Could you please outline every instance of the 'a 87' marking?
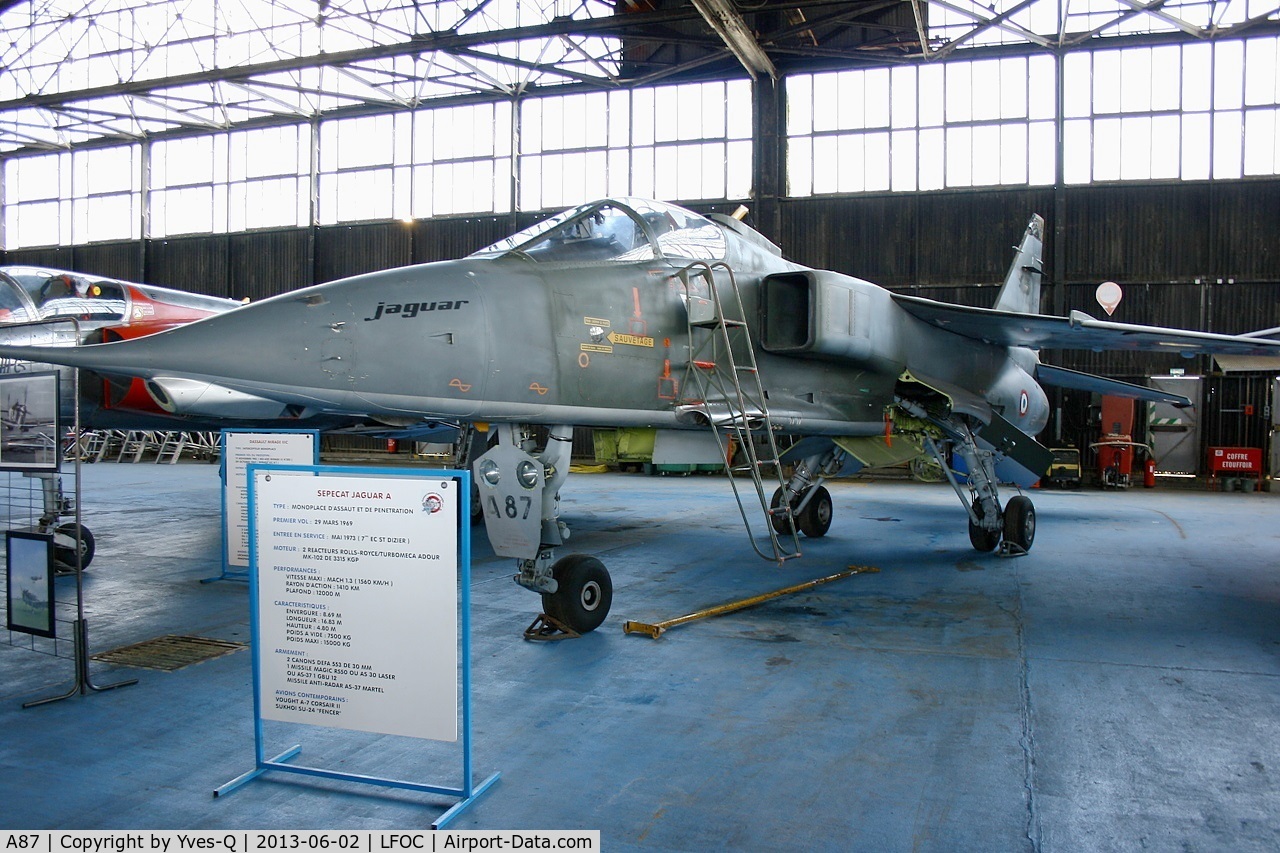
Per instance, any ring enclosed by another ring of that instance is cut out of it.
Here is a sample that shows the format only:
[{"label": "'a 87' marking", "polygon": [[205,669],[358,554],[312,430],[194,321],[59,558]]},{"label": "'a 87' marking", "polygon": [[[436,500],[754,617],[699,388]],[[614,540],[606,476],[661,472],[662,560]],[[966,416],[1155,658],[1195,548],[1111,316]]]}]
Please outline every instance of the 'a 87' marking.
[{"label": "'a 87' marking", "polygon": [[503,515],[513,520],[518,517],[523,520],[528,518],[532,503],[532,498],[528,496],[523,496],[518,500],[523,503],[523,513],[521,513],[516,497],[512,495],[507,495],[502,507],[500,508],[495,495],[490,495],[489,499],[493,516],[499,517]]}]

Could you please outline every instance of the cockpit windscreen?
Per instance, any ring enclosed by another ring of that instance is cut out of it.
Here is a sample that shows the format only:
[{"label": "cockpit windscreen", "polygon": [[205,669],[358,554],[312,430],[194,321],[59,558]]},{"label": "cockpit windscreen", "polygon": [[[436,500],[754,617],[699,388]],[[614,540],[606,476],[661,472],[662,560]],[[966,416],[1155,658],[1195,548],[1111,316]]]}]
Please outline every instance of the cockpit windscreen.
[{"label": "cockpit windscreen", "polygon": [[473,254],[477,257],[513,255],[544,263],[641,262],[659,257],[714,260],[724,257],[726,246],[723,232],[707,219],[676,206],[639,199],[618,199],[598,202],[567,211]]}]

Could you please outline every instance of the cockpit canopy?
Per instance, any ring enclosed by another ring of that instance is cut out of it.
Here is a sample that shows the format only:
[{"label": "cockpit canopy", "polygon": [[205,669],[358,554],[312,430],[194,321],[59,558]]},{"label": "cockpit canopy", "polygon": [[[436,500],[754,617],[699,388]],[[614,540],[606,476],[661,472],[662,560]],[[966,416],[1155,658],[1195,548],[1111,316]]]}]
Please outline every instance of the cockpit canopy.
[{"label": "cockpit canopy", "polygon": [[640,262],[664,258],[687,260],[720,260],[726,253],[726,240],[722,230],[706,218],[680,207],[652,200],[623,198],[598,201],[563,212],[475,253],[471,257],[497,257],[513,255],[544,263],[579,263],[592,262],[615,263]]},{"label": "cockpit canopy", "polygon": [[109,279],[38,267],[8,266],[0,269],[0,310],[6,311],[0,321],[40,320],[69,317],[87,320],[120,321],[127,317],[128,299],[126,289],[122,283]]},{"label": "cockpit canopy", "polygon": [[28,321],[74,319],[93,328],[105,326],[149,326],[151,330],[227,311],[239,305],[233,300],[56,269],[21,265],[17,266],[0,266],[0,324]]}]

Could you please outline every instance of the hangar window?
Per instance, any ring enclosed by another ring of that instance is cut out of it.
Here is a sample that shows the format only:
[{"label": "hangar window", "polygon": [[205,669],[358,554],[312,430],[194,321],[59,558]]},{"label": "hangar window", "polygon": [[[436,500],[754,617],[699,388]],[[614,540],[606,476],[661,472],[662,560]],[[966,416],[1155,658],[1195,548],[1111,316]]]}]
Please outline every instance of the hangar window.
[{"label": "hangar window", "polygon": [[1055,77],[1052,57],[1032,56],[802,75],[786,78],[789,194],[795,196],[882,191],[910,191],[972,186],[1052,184],[1055,165]]},{"label": "hangar window", "polygon": [[424,217],[477,212],[505,212],[510,211],[512,108],[508,102],[419,110],[412,114],[412,189],[411,216]]},{"label": "hangar window", "polygon": [[5,215],[5,241],[8,248],[48,245],[70,242],[70,204],[61,201],[69,187],[69,169],[67,174],[66,191],[63,183],[64,163],[69,164],[70,155],[53,154],[7,160],[4,165]]},{"label": "hangar window", "polygon": [[5,241],[8,248],[134,239],[140,238],[141,183],[140,146],[128,145],[6,160],[4,167],[5,201],[4,208]]},{"label": "hangar window", "polygon": [[305,225],[310,223],[310,201],[309,180],[311,165],[309,126],[291,125],[230,133],[228,145],[228,228],[233,232],[260,228]]},{"label": "hangar window", "polygon": [[318,219],[322,224],[396,218],[400,219],[480,212],[504,212],[510,209],[511,177],[511,104],[503,102],[412,111],[393,115],[327,121],[320,124],[319,201]]},{"label": "hangar window", "polygon": [[218,134],[181,139],[156,141],[152,148],[151,236],[159,237],[179,234],[227,232],[227,134]]},{"label": "hangar window", "polygon": [[407,113],[326,121],[319,126],[319,220],[322,224],[406,217],[410,215],[409,145],[410,118]]},{"label": "hangar window", "polygon": [[748,81],[717,81],[702,83],[530,99],[520,105],[519,207],[528,210],[554,208],[608,195],[690,199],[748,198],[751,187],[751,95]]},{"label": "hangar window", "polygon": [[1280,39],[1271,36],[1238,41],[1103,50],[1070,54],[1065,59],[1064,94],[1064,177],[1070,183],[1158,179],[1236,179],[1246,176],[1280,174],[1280,146],[1277,123],[1280,92],[1277,56]]}]

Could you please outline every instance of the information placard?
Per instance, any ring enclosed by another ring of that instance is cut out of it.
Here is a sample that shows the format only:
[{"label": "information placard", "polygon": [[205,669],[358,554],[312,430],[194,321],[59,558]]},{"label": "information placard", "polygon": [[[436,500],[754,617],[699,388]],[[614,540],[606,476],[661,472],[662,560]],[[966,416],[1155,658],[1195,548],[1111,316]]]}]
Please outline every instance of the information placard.
[{"label": "information placard", "polygon": [[251,469],[259,661],[259,706],[260,718],[447,741],[458,739],[458,550],[459,486],[453,479],[412,477],[304,476],[255,467]]},{"label": "information placard", "polygon": [[247,468],[251,464],[312,465],[318,461],[319,434],[315,431],[274,431],[252,432],[224,430],[222,434],[224,474],[223,502],[225,570],[228,566],[247,570],[250,564],[247,477]]}]

